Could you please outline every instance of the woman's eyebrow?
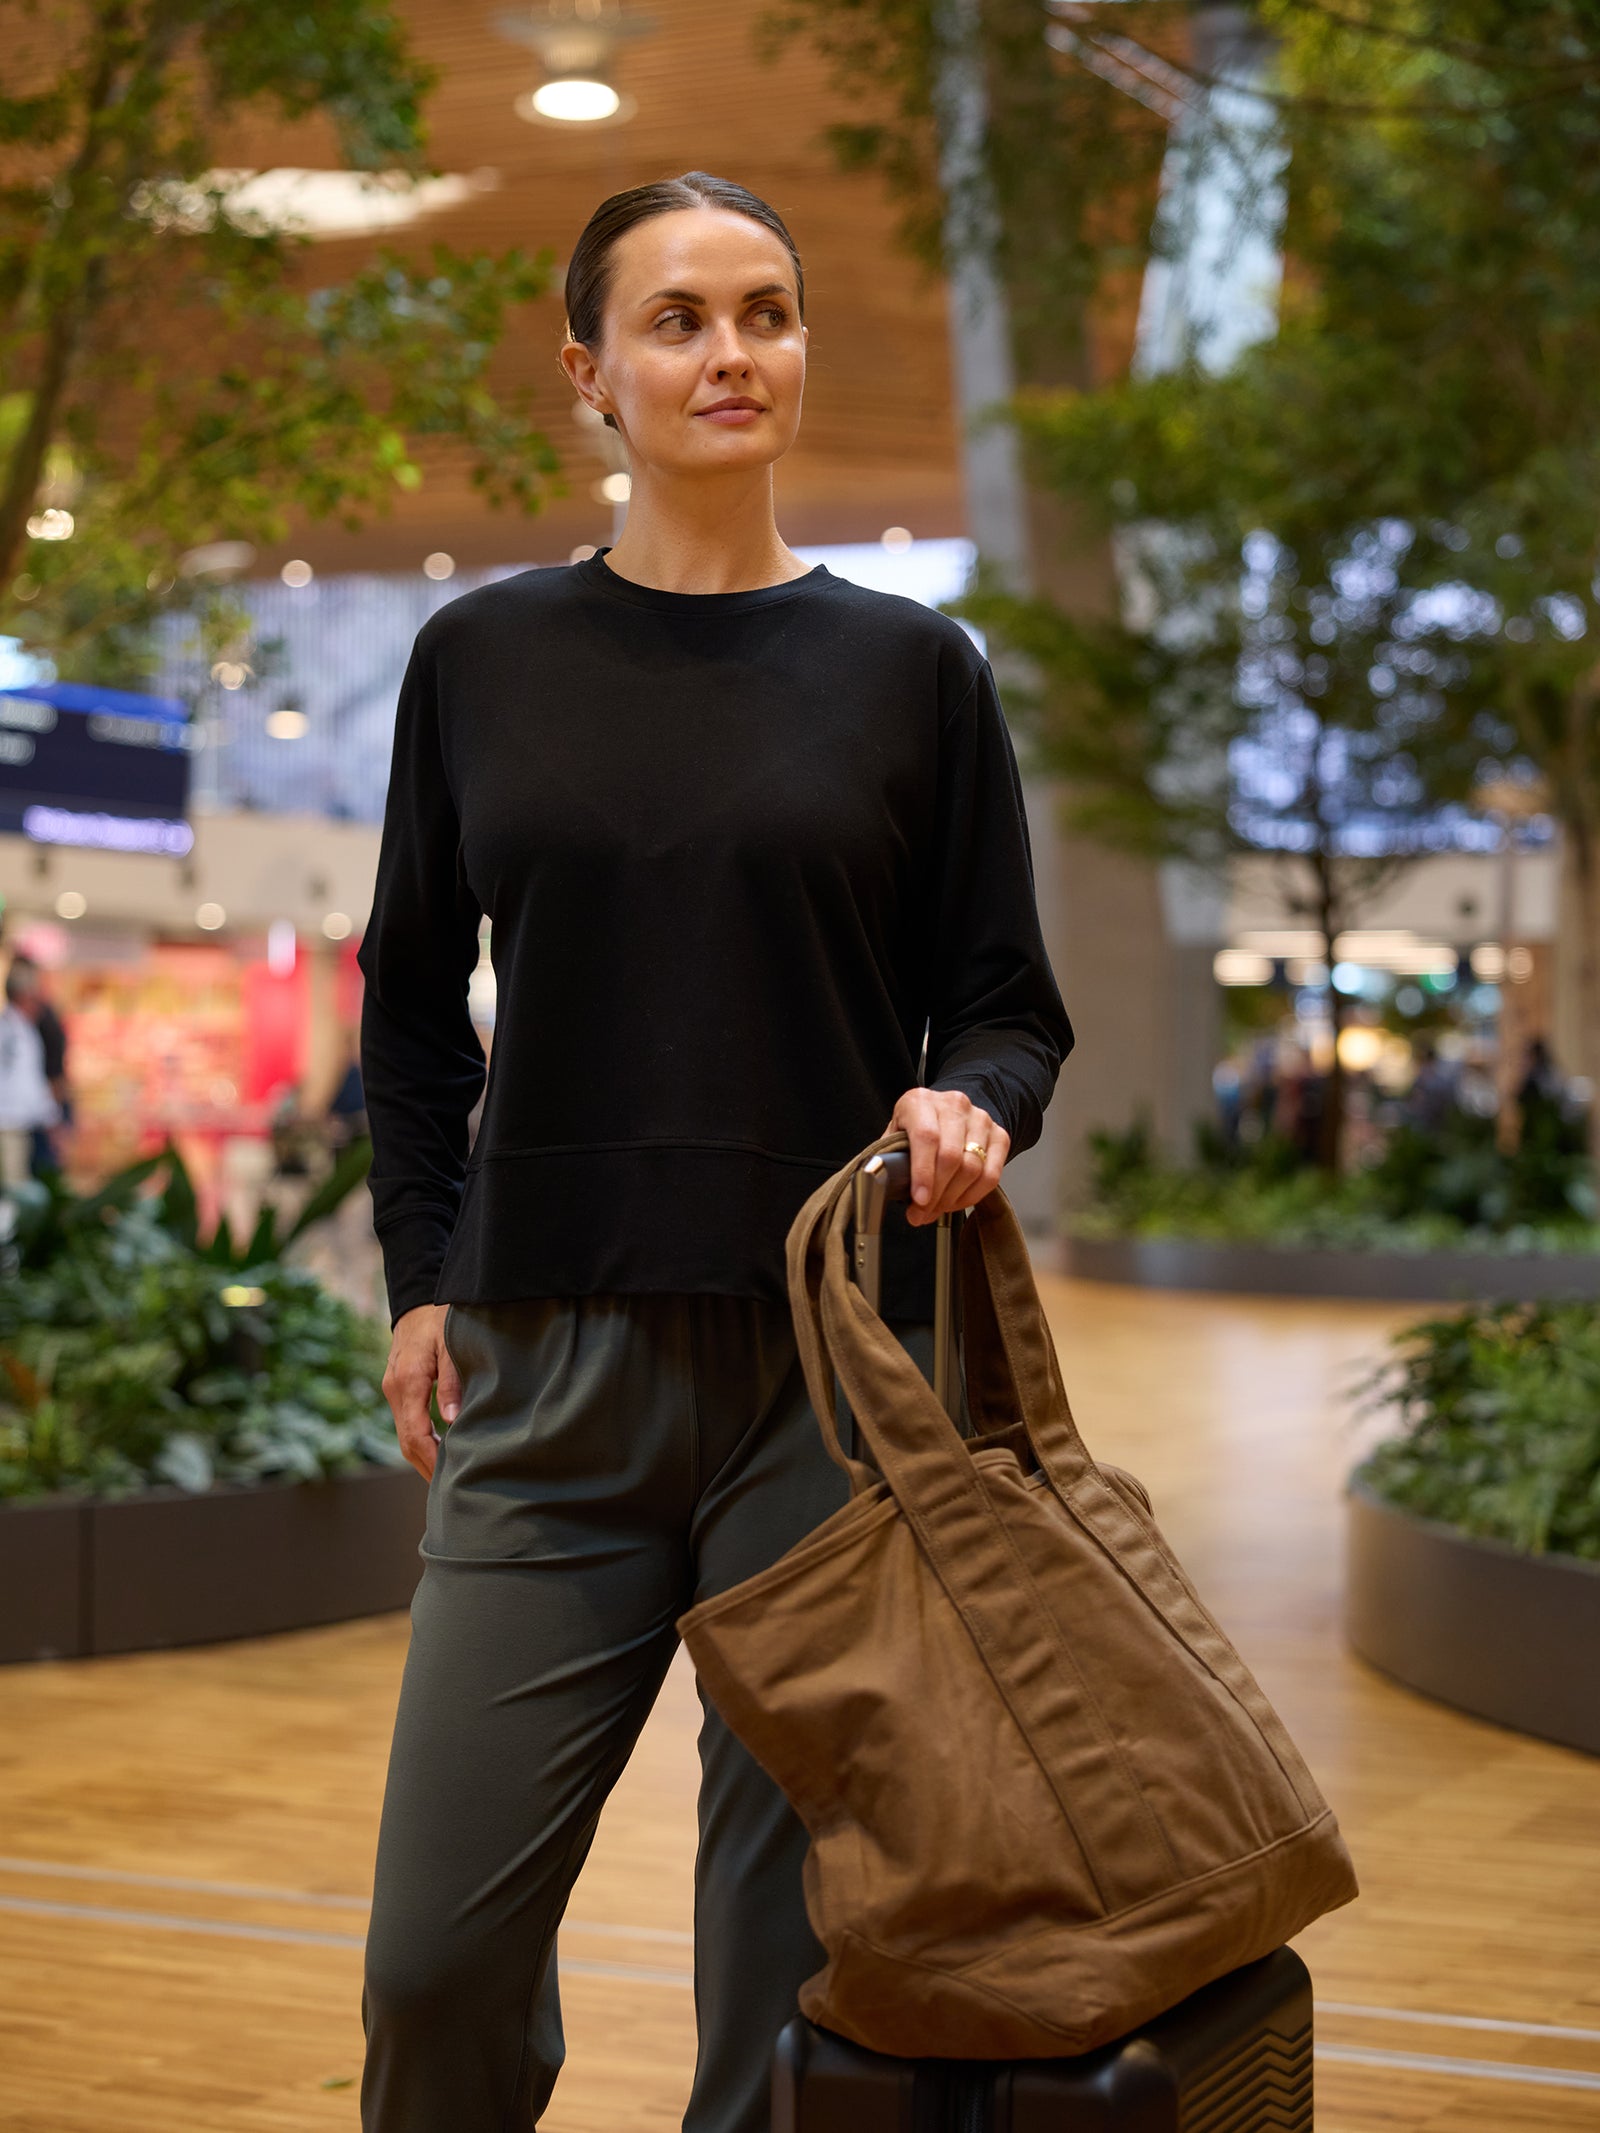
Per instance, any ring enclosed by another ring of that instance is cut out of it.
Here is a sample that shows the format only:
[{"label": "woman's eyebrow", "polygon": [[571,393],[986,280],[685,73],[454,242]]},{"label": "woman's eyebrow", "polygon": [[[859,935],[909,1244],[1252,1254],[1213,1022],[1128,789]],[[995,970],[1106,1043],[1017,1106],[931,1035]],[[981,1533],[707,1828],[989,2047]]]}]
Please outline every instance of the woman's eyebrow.
[{"label": "woman's eyebrow", "polygon": [[[654,292],[643,301],[647,303],[663,300],[681,301],[703,308],[709,300],[702,295],[680,288],[668,288]],[[781,282],[770,282],[746,293],[741,302],[748,303],[760,297],[774,294],[789,295],[788,286]]]}]

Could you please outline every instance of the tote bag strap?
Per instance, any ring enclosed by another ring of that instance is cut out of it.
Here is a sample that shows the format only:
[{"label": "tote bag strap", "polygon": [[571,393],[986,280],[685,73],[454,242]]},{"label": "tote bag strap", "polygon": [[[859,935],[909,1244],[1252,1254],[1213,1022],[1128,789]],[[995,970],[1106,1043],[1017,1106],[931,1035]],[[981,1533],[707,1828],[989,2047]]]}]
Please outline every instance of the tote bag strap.
[{"label": "tote bag strap", "polygon": [[888,1132],[860,1152],[860,1156],[814,1191],[793,1220],[786,1240],[786,1269],[796,1341],[809,1396],[828,1455],[849,1476],[852,1498],[880,1483],[883,1477],[865,1462],[850,1457],[843,1449],[837,1426],[833,1364],[826,1347],[820,1305],[823,1262],[821,1226],[839,1199],[851,1191],[855,1171],[881,1149],[909,1145],[904,1131]]},{"label": "tote bag strap", "polygon": [[[852,1165],[812,1196],[790,1232],[789,1265],[797,1335],[822,1433],[834,1458],[865,1485],[881,1477],[845,1458],[831,1423],[832,1370],[837,1368],[858,1427],[931,1568],[968,1632],[1048,1780],[1108,1910],[1138,1900],[1172,1868],[1168,1849],[1128,1765],[1064,1637],[973,1464],[966,1444],[917,1366],[849,1277],[844,1239],[850,1221]],[[1011,1283],[1002,1278],[994,1308],[1015,1386],[1041,1397],[1051,1388],[1053,1353],[1025,1337],[1026,1320]],[[1068,1439],[1085,1463],[1088,1458],[1068,1420]]]},{"label": "tote bag strap", "polygon": [[[968,1211],[960,1252],[964,1362],[970,1412],[980,1432],[1023,1421],[1040,1463],[1060,1493],[1093,1473],[1093,1464],[1074,1424],[1051,1334],[1041,1308],[1025,1240],[1004,1190],[997,1188]],[[792,1313],[807,1386],[829,1454],[850,1477],[853,1496],[874,1485],[880,1477],[874,1468],[844,1453],[834,1416],[833,1360],[826,1352],[821,1311],[824,1225],[842,1203],[848,1206],[855,1172],[880,1151],[909,1149],[909,1138],[902,1128],[882,1135],[809,1197],[789,1231],[787,1261]]]}]

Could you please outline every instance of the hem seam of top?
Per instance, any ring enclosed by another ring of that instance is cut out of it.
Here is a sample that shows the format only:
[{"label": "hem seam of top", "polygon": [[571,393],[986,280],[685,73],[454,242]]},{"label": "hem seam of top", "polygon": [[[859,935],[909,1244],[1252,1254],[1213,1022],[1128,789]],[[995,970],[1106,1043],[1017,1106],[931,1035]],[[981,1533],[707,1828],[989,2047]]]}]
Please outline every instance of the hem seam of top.
[{"label": "hem seam of top", "polygon": [[839,1166],[833,1157],[804,1155],[775,1151],[755,1142],[665,1136],[625,1140],[587,1140],[579,1143],[525,1145],[477,1150],[468,1166],[469,1172],[492,1162],[547,1156],[585,1155],[652,1149],[677,1149],[757,1155],[769,1161],[814,1168],[835,1169]]}]

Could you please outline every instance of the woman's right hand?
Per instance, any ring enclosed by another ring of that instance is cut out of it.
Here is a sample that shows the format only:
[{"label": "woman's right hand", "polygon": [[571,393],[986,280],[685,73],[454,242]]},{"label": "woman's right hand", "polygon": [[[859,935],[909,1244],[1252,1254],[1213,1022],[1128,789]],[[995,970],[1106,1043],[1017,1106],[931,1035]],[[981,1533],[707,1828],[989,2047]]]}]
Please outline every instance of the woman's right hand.
[{"label": "woman's right hand", "polygon": [[426,1480],[433,1476],[439,1439],[433,1427],[429,1400],[437,1384],[440,1412],[447,1424],[455,1421],[463,1392],[460,1378],[445,1346],[443,1335],[447,1306],[422,1304],[405,1313],[396,1321],[382,1387],[394,1416],[399,1444],[406,1459]]}]

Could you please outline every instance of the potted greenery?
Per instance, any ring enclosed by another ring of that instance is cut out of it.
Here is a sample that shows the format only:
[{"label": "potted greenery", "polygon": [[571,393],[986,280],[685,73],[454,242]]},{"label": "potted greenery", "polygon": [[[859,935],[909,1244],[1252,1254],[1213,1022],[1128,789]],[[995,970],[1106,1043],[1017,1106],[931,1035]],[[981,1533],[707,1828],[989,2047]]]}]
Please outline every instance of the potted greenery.
[{"label": "potted greenery", "polygon": [[1393,1416],[1398,1428],[1353,1472],[1349,1489],[1346,1633],[1359,1654],[1413,1688],[1506,1725],[1600,1754],[1600,1309],[1571,1304],[1498,1306],[1427,1321],[1406,1330],[1366,1389],[1369,1403]]},{"label": "potted greenery", "polygon": [[423,1490],[400,1459],[380,1386],[386,1336],[284,1255],[366,1175],[371,1149],[365,1141],[348,1149],[284,1234],[270,1207],[241,1244],[223,1220],[202,1240],[193,1181],[171,1145],[84,1196],[56,1184],[13,1187],[0,1212],[0,1659],[100,1653],[286,1628],[404,1604],[415,1582]]},{"label": "potted greenery", "polygon": [[1460,1112],[1436,1133],[1396,1126],[1377,1161],[1340,1175],[1307,1163],[1291,1144],[1271,1134],[1250,1145],[1230,1146],[1209,1126],[1198,1130],[1196,1161],[1186,1168],[1158,1158],[1145,1125],[1091,1135],[1091,1180],[1086,1202],[1068,1220],[1069,1270],[1078,1277],[1197,1289],[1452,1300],[1600,1299],[1600,1210],[1581,1123],[1567,1120],[1551,1108],[1509,1153],[1497,1145],[1493,1120]]}]

